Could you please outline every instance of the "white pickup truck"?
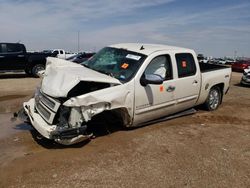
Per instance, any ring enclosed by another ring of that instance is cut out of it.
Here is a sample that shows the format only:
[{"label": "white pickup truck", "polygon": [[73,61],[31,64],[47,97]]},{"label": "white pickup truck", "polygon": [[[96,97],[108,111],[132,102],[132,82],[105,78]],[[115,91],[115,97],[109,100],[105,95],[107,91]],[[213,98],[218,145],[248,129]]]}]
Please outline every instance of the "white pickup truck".
[{"label": "white pickup truck", "polygon": [[130,44],[119,44],[106,47],[101,50],[89,60],[81,64],[71,63],[67,61],[51,57],[47,58],[47,64],[45,73],[40,88],[38,88],[33,98],[23,104],[24,108],[23,112],[25,116],[36,130],[43,136],[65,145],[73,144],[82,141],[91,137],[91,133],[87,131],[92,118],[98,114],[110,112],[120,118],[125,127],[134,127],[143,125],[153,120],[181,112],[203,103],[208,110],[216,110],[221,103],[224,95],[229,89],[229,84],[231,77],[231,68],[219,65],[207,64],[199,64],[194,51],[190,49],[163,45],[141,44],[128,43]]},{"label": "white pickup truck", "polygon": [[61,49],[53,49],[52,52],[52,54],[58,58],[62,59],[66,59],[77,54],[73,53],[67,52],[65,50]]}]

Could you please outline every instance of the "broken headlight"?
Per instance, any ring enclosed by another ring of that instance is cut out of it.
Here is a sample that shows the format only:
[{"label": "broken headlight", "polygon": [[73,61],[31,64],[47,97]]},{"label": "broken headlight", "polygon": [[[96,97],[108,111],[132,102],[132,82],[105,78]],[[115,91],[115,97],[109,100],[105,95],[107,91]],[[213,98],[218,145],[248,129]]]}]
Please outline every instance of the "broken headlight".
[{"label": "broken headlight", "polygon": [[70,114],[71,108],[65,106],[61,106],[60,108],[59,115],[59,124],[58,124],[60,128],[69,128],[69,124],[68,121]]}]

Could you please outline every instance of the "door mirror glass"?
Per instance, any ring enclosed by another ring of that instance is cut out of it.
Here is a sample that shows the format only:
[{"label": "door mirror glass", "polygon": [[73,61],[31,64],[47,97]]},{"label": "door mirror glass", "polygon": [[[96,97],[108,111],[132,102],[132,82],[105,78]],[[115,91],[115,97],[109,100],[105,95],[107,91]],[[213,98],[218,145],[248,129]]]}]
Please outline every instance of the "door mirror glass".
[{"label": "door mirror glass", "polygon": [[141,77],[140,82],[142,86],[145,86],[149,84],[159,85],[162,84],[164,79],[159,75],[155,74],[148,74],[144,75]]}]

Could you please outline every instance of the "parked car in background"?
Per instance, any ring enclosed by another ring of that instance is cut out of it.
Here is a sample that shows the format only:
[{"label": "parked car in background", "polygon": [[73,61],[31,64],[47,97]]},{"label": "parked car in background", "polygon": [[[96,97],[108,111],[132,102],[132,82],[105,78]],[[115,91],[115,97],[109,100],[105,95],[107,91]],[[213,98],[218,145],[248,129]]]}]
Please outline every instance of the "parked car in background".
[{"label": "parked car in background", "polygon": [[54,54],[50,53],[40,53],[36,52],[32,53],[31,52],[27,52],[24,44],[18,43],[0,43],[0,72],[9,72],[24,71],[29,75],[34,75],[32,76],[37,77],[39,76],[38,72],[43,70],[45,69],[46,61],[46,57],[50,56],[54,56]]},{"label": "parked car in background", "polygon": [[243,72],[244,69],[248,69],[248,68],[250,65],[250,61],[244,60],[240,60],[242,61],[238,61],[232,64],[232,70],[238,72]]},{"label": "parked car in background", "polygon": [[209,60],[206,56],[205,58],[203,54],[198,54],[197,57],[199,63],[208,63]]},{"label": "parked car in background", "polygon": [[95,53],[81,53],[77,54],[66,59],[67,60],[72,62],[79,63],[79,64],[87,60],[92,57]]},{"label": "parked car in background", "polygon": [[226,62],[226,60],[221,58],[218,59],[218,64],[220,64],[224,65]]},{"label": "parked car in background", "polygon": [[209,59],[208,63],[213,64],[219,64],[219,59],[215,58],[211,58],[213,59]]},{"label": "parked car in background", "polygon": [[66,59],[72,56],[76,55],[76,53],[66,52],[65,50],[61,49],[53,49],[52,52],[53,53],[55,57],[62,59]]},{"label": "parked car in background", "polygon": [[234,59],[232,59],[229,58],[225,59],[226,63],[225,61],[225,65],[231,65],[236,62]]},{"label": "parked car in background", "polygon": [[244,69],[243,75],[241,79],[241,82],[239,82],[243,85],[247,85],[250,86],[250,66],[248,69]]}]

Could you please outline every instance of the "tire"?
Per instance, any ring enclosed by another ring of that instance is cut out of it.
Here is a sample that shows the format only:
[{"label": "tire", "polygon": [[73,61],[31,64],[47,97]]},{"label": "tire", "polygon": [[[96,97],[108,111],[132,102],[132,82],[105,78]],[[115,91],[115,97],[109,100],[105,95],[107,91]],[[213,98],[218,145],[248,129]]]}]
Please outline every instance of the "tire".
[{"label": "tire", "polygon": [[221,91],[219,87],[214,87],[210,89],[208,96],[205,103],[204,102],[205,108],[209,111],[213,111],[217,109],[221,103],[221,98],[222,100],[221,94],[222,96]]},{"label": "tire", "polygon": [[32,76],[32,72],[31,69],[25,69],[25,73],[29,76]]},{"label": "tire", "polygon": [[45,70],[45,66],[42,64],[36,64],[32,69],[32,75],[37,78],[38,76],[39,78],[39,71],[41,71]]}]

